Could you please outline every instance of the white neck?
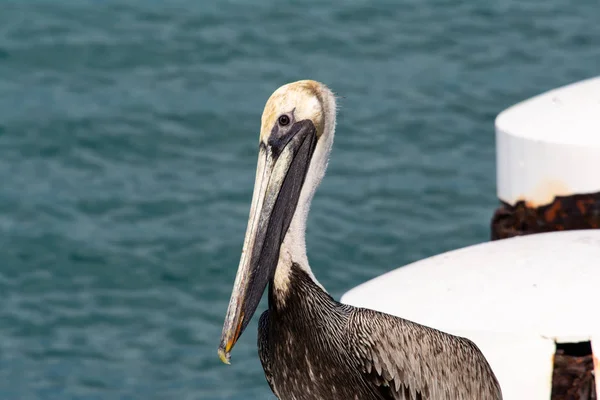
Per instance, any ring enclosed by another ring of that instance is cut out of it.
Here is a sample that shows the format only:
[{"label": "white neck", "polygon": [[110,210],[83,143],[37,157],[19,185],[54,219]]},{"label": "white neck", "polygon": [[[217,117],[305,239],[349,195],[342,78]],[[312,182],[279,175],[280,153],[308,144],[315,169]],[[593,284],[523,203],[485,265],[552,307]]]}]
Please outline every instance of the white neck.
[{"label": "white neck", "polygon": [[314,194],[322,179],[326,170],[333,141],[335,126],[335,107],[332,113],[333,117],[327,118],[323,135],[319,138],[301,191],[296,209],[288,230],[280,249],[279,261],[275,272],[274,283],[276,289],[285,292],[289,285],[289,274],[292,263],[296,263],[324,290],[313,274],[309,265],[306,250],[306,242],[305,237],[307,217]]}]

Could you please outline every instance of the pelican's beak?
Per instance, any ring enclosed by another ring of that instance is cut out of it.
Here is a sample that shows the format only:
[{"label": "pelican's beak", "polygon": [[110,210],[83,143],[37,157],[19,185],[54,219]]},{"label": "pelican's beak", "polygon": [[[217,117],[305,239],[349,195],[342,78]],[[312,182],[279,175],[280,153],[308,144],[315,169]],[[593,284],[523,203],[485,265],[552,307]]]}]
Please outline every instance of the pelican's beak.
[{"label": "pelican's beak", "polygon": [[268,282],[273,279],[279,256],[280,247],[292,220],[317,141],[316,128],[310,119],[294,123],[284,135],[270,138],[266,144],[261,141],[251,210],[240,262],[223,328],[218,354],[224,363],[229,364],[231,350],[253,316]]}]

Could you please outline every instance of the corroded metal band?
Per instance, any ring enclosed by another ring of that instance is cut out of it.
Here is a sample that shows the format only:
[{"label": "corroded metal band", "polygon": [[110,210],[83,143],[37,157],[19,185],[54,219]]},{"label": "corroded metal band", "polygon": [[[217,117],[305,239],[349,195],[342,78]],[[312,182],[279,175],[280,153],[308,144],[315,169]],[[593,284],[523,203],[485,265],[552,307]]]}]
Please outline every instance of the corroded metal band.
[{"label": "corroded metal band", "polygon": [[534,208],[521,201],[513,206],[503,203],[495,212],[491,222],[491,239],[496,240],[508,238],[515,236],[554,231],[586,229],[600,229],[600,192],[589,194],[581,194],[569,196],[558,196],[552,203]]},{"label": "corroded metal band", "polygon": [[[595,388],[595,384],[593,360],[590,347],[589,354],[577,354],[577,350],[574,354],[565,354],[569,352],[559,348],[556,352],[554,358],[552,385],[551,400],[569,400],[571,399],[596,400],[597,396]],[[577,346],[581,349],[587,345],[579,343],[570,346]]]}]

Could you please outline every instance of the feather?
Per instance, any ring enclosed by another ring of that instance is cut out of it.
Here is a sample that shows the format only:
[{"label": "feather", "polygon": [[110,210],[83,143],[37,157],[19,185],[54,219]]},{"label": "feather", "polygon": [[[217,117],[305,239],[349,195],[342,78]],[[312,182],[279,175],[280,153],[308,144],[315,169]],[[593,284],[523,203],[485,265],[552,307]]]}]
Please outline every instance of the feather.
[{"label": "feather", "polygon": [[356,308],[351,312],[348,324],[347,344],[353,353],[363,353],[354,348],[359,347],[366,349],[366,357],[356,360],[356,368],[368,371],[371,365],[375,366],[376,375],[365,373],[364,378],[379,386],[384,382],[394,388],[394,395],[389,399],[429,399],[446,400],[465,399],[496,400],[502,399],[500,387],[488,363],[476,345],[468,339],[451,335],[404,319],[367,309]]}]

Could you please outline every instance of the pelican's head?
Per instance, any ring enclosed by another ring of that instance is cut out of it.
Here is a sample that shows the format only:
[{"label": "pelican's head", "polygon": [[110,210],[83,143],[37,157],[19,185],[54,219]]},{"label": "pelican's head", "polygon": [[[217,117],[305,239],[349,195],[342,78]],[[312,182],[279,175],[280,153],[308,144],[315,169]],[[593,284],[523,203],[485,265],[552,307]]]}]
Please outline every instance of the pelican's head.
[{"label": "pelican's head", "polygon": [[[318,139],[325,134],[332,134],[335,122],[335,98],[332,92],[324,85],[318,82],[309,80],[304,80],[284,85],[279,88],[271,95],[266,104],[261,119],[260,141],[266,145],[271,140],[274,132],[298,122],[305,121],[313,123]],[[290,118],[289,124],[285,117]]]},{"label": "pelican's head", "polygon": [[334,134],[336,106],[334,94],[324,85],[316,81],[305,80],[283,85],[273,93],[267,102],[262,116],[259,146],[259,154],[255,184],[248,225],[240,262],[225,321],[218,354],[223,362],[229,363],[230,352],[254,314],[267,284],[274,276],[279,257],[280,248],[293,222],[295,230],[303,230],[309,205],[315,190],[324,175]]}]

